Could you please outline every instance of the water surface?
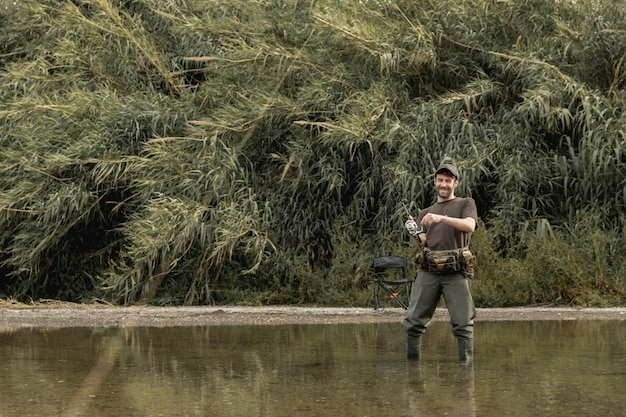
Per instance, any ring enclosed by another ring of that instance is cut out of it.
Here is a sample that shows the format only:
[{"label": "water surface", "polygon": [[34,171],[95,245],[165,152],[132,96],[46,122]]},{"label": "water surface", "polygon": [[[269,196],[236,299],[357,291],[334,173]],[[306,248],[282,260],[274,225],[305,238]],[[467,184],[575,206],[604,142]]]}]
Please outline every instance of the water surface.
[{"label": "water surface", "polygon": [[404,335],[398,323],[255,326],[222,326],[154,328],[107,328],[29,329],[0,333],[0,417],[20,416],[416,416],[623,416],[626,403],[626,321],[563,321],[517,322],[480,322],[476,324],[476,356],[472,366],[458,364],[455,341],[446,322],[434,322],[424,337],[421,362],[407,362],[404,356]]}]

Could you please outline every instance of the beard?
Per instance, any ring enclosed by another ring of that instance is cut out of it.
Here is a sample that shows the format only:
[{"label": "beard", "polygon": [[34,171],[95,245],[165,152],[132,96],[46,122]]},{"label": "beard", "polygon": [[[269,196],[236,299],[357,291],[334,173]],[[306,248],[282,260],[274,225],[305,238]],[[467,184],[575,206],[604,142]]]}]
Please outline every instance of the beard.
[{"label": "beard", "polygon": [[443,199],[447,199],[451,196],[452,192],[453,191],[449,188],[445,188],[441,187],[437,189],[438,196]]}]

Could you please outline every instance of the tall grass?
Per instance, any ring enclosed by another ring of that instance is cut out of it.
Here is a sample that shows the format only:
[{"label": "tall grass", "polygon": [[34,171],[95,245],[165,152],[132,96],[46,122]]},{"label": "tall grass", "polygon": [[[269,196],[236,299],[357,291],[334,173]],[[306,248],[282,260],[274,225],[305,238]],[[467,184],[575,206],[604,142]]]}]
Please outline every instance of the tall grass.
[{"label": "tall grass", "polygon": [[473,244],[481,260],[474,289],[482,305],[550,303],[611,305],[624,302],[622,231],[626,212],[625,37],[624,11],[617,1],[546,2],[533,0],[498,2],[482,0],[428,2],[335,0],[284,2],[113,0],[53,1],[19,0],[6,5],[0,15],[0,293],[17,298],[39,297],[131,303],[367,303],[369,287],[364,273],[375,255],[396,253],[414,256],[403,230],[406,206],[413,215],[433,201],[432,173],[443,159],[454,161],[462,172],[458,195],[475,197],[482,223]]}]

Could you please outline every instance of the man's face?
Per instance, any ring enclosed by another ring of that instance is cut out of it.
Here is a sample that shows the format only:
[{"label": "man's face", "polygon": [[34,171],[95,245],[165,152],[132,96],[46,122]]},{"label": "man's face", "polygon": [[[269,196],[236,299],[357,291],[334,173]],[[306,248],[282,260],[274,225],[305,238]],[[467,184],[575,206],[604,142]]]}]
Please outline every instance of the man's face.
[{"label": "man's face", "polygon": [[443,172],[435,175],[434,183],[437,191],[437,196],[443,199],[448,199],[454,195],[454,191],[458,184],[458,180],[453,176]]}]

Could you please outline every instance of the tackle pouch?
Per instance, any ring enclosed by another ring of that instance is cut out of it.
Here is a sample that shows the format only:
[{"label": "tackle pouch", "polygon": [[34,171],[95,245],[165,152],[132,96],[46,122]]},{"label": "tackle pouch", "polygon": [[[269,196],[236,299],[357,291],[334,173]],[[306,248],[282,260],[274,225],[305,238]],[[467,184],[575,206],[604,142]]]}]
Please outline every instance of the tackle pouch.
[{"label": "tackle pouch", "polygon": [[425,248],[423,252],[418,255],[417,262],[422,268],[430,272],[445,274],[449,274],[459,272],[467,272],[473,274],[473,268],[476,263],[476,258],[467,247],[459,249],[451,250],[444,250],[436,251]]}]

